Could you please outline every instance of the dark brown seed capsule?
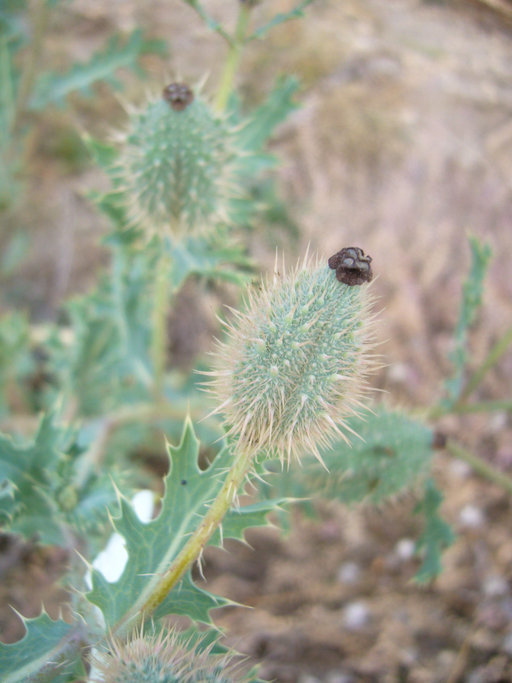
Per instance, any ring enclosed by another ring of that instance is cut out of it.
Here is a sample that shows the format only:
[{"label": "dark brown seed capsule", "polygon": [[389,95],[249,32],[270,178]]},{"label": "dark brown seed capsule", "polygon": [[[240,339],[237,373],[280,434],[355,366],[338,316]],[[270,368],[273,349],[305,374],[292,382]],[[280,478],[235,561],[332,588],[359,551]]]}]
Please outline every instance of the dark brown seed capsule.
[{"label": "dark brown seed capsule", "polygon": [[182,111],[188,107],[194,100],[194,94],[190,88],[186,84],[180,83],[172,83],[164,88],[162,94],[164,99],[168,101],[174,111]]},{"label": "dark brown seed capsule", "polygon": [[336,276],[339,281],[349,286],[356,286],[372,280],[373,274],[371,267],[372,258],[368,255],[365,255],[363,250],[358,247],[349,247],[341,250],[329,258],[328,263],[329,267],[336,271]]}]

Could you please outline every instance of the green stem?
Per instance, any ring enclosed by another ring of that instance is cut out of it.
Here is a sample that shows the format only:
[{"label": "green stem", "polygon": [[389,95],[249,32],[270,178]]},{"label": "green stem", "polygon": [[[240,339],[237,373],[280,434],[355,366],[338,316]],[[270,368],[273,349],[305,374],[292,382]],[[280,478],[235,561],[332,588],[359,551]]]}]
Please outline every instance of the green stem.
[{"label": "green stem", "polygon": [[134,618],[141,620],[149,618],[158,606],[164,601],[168,594],[184,575],[192,563],[200,557],[205,546],[221,523],[223,518],[230,508],[252,464],[254,453],[250,451],[240,451],[236,456],[232,466],[228,472],[222,487],[202,521],[155,587],[149,597],[141,607],[135,605],[133,609],[123,617],[122,621],[115,628],[115,635],[121,635],[135,626]]},{"label": "green stem", "polygon": [[7,38],[3,35],[0,39],[0,74],[2,85],[2,89],[0,95],[0,101],[4,114],[4,125],[0,131],[0,138],[2,142],[2,147],[6,147],[10,140],[10,134],[15,118],[15,95],[14,90],[11,60],[8,45]]},{"label": "green stem", "polygon": [[217,96],[216,105],[217,110],[222,111],[225,109],[230,95],[233,90],[236,73],[238,69],[243,48],[246,43],[247,30],[249,25],[250,13],[250,6],[240,3],[237,23],[234,35],[232,41],[229,45],[228,53]]},{"label": "green stem", "polygon": [[459,415],[486,412],[492,412],[503,411],[508,412],[512,411],[512,401],[506,401],[495,400],[491,401],[487,401],[468,403],[470,404],[455,405],[452,410],[446,412],[448,412]]},{"label": "green stem", "polygon": [[169,258],[164,250],[160,255],[156,269],[154,297],[153,324],[153,331],[151,352],[153,364],[154,380],[154,392],[155,400],[159,401],[163,398],[167,350],[167,316],[169,301],[169,274],[171,263]]},{"label": "green stem", "polygon": [[502,488],[508,493],[512,495],[512,478],[500,471],[480,457],[472,453],[458,444],[450,440],[446,445],[446,449],[451,455],[468,463],[476,472]]},{"label": "green stem", "polygon": [[478,370],[473,375],[462,392],[457,402],[457,405],[464,403],[471,394],[475,391],[482,381],[487,372],[493,367],[507,350],[512,342],[512,326],[510,326],[499,340],[494,345]]},{"label": "green stem", "polygon": [[48,22],[49,13],[47,0],[33,0],[31,10],[31,21],[33,29],[29,52],[21,75],[16,104],[13,126],[17,127],[27,107],[41,62],[43,42]]},{"label": "green stem", "polygon": [[508,400],[493,400],[487,401],[458,404],[446,407],[437,405],[432,408],[428,414],[429,419],[437,419],[445,415],[459,415],[479,413],[503,411],[508,412],[512,411],[512,401]]}]

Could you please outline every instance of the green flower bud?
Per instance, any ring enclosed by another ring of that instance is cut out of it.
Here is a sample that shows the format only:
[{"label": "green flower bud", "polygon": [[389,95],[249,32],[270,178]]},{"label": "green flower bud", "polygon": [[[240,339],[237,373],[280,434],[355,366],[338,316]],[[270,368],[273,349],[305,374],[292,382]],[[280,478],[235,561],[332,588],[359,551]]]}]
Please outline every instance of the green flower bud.
[{"label": "green flower bud", "polygon": [[239,662],[234,662],[232,655],[215,655],[211,654],[212,645],[204,646],[200,638],[194,642],[172,629],[166,632],[162,631],[157,635],[147,634],[142,631],[126,642],[116,639],[110,640],[108,651],[96,654],[94,670],[91,680],[97,683],[230,683],[248,680],[240,670]]},{"label": "green flower bud", "polygon": [[327,444],[336,433],[343,435],[349,430],[342,419],[356,411],[365,388],[365,375],[374,362],[369,354],[369,299],[366,286],[353,286],[340,282],[327,264],[311,263],[306,260],[289,275],[277,273],[258,291],[249,292],[245,313],[235,312],[233,322],[226,325],[229,339],[219,343],[214,356],[214,368],[208,387],[220,404],[215,412],[222,414],[231,436],[239,441],[241,447],[264,451],[288,461],[292,453],[299,455],[308,450],[320,459],[319,448]]},{"label": "green flower bud", "polygon": [[129,132],[121,137],[122,152],[117,169],[119,184],[124,190],[132,217],[136,221],[156,231],[169,229],[174,233],[197,231],[227,217],[229,202],[233,195],[231,191],[232,160],[235,156],[232,149],[232,132],[225,119],[211,110],[207,103],[184,84],[174,83],[166,87],[159,99],[151,101],[142,109],[132,114]]}]

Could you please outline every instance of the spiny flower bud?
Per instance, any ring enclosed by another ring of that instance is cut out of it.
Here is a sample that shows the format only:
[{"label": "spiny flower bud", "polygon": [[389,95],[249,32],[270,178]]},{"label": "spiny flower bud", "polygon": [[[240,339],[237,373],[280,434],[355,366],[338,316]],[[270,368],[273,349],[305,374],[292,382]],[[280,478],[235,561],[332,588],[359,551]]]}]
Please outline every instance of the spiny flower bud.
[{"label": "spiny flower bud", "polygon": [[127,643],[113,638],[109,644],[108,651],[97,655],[92,680],[96,683],[230,683],[248,680],[240,670],[239,662],[234,662],[232,655],[215,655],[211,653],[212,645],[204,646],[200,639],[195,642],[186,639],[172,628],[168,633],[161,632],[157,635],[146,634],[142,631]]},{"label": "spiny flower bud", "polygon": [[244,448],[267,452],[289,462],[292,453],[312,452],[320,459],[319,448],[327,444],[336,433],[344,435],[344,417],[355,412],[365,386],[364,377],[372,363],[368,350],[369,304],[366,287],[352,286],[339,281],[329,264],[309,263],[307,259],[289,275],[277,272],[259,291],[249,293],[245,313],[235,312],[233,322],[227,325],[228,339],[218,344],[209,390],[215,395],[220,405],[214,412],[222,413],[230,434]]},{"label": "spiny flower bud", "polygon": [[121,136],[122,150],[117,172],[120,187],[124,189],[133,219],[156,231],[168,229],[175,233],[195,231],[227,218],[228,204],[233,195],[230,185],[234,155],[232,148],[232,131],[223,117],[214,113],[203,99],[183,83],[173,83],[164,88],[162,96],[132,114],[129,132]]}]

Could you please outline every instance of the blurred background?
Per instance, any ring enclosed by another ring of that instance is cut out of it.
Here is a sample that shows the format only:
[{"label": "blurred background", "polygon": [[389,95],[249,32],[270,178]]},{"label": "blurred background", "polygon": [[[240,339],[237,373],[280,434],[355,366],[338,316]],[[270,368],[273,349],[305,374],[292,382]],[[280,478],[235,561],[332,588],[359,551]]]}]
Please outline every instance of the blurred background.
[{"label": "blurred background", "polygon": [[[346,245],[360,246],[373,257],[380,348],[385,364],[373,384],[389,393],[389,402],[419,409],[434,402],[447,372],[463,279],[469,266],[468,233],[489,241],[494,254],[486,283],[483,309],[471,338],[475,366],[510,324],[512,313],[512,2],[499,0],[315,0],[304,19],[279,26],[263,41],[249,44],[243,59],[238,85],[248,107],[260,103],[281,74],[295,74],[301,82],[300,105],[273,138],[272,150],[280,159],[279,182],[293,228],[274,235],[268,226],[250,234],[250,253],[264,269],[272,264],[276,242],[292,262],[309,244],[326,258]],[[457,543],[444,554],[445,571],[433,586],[421,588],[410,582],[418,563],[412,556],[419,529],[411,513],[415,502],[412,496],[378,510],[319,504],[319,519],[311,522],[296,512],[287,538],[275,530],[249,533],[251,548],[229,545],[230,552],[209,551],[205,568],[209,589],[255,609],[232,608],[218,613],[217,622],[227,630],[229,643],[262,663],[261,677],[285,682],[442,681],[494,682],[512,680],[512,506],[505,493],[474,475],[466,465],[439,454],[435,473],[446,495],[442,512],[459,533]],[[85,195],[107,187],[107,180],[91,163],[80,136],[84,130],[103,140],[127,122],[123,101],[137,103],[178,76],[194,83],[207,76],[204,92],[214,92],[223,62],[224,45],[180,0],[76,0],[61,5],[49,28],[45,59],[56,69],[87,58],[113,33],[141,28],[152,37],[168,40],[170,57],[145,56],[146,78],[120,73],[124,86],[119,98],[106,86],[97,86],[93,97],[73,96],[67,109],[47,108],[26,143],[28,159],[23,203],[2,217],[0,244],[3,254],[1,307],[28,310],[35,323],[58,319],[61,301],[76,293],[88,290],[109,258],[100,241],[109,228]],[[26,614],[38,614],[41,598],[67,558],[58,553],[19,546],[17,555],[0,556],[2,632],[14,638],[19,625],[10,621],[8,603]],[[476,415],[444,419],[440,427],[504,470],[512,473],[512,420],[505,411],[488,420]],[[511,398],[512,356],[509,352],[486,378],[478,397],[482,400]],[[170,319],[170,351],[178,363],[192,335],[206,351],[212,330],[180,327]],[[234,0],[204,0],[211,14],[228,24],[235,19]],[[268,0],[255,10],[256,19],[293,6],[289,0]],[[192,290],[183,292],[184,309],[199,305]],[[26,572],[30,593],[20,581],[20,571]],[[15,244],[20,256],[6,261]]]}]

